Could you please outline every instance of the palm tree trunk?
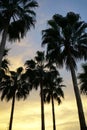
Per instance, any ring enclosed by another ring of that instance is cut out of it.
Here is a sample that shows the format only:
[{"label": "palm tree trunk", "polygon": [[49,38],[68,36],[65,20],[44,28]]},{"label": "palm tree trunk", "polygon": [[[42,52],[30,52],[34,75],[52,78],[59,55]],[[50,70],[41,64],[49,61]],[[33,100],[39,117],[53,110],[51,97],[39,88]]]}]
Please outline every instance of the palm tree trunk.
[{"label": "palm tree trunk", "polygon": [[41,91],[41,130],[45,130],[45,126],[44,115],[44,107],[43,94],[43,89],[42,80],[40,85]]},{"label": "palm tree trunk", "polygon": [[78,111],[79,120],[80,124],[80,130],[87,130],[86,125],[84,114],[83,109],[82,103],[79,91],[78,87],[77,80],[74,68],[72,63],[71,61],[70,66],[71,72],[73,84],[75,94],[76,100]]},{"label": "palm tree trunk", "polygon": [[1,68],[1,64],[4,52],[6,42],[7,34],[7,30],[6,28],[3,32],[1,41],[0,48],[0,66]]},{"label": "palm tree trunk", "polygon": [[54,104],[53,95],[52,97],[52,110],[53,122],[53,130],[56,130],[56,126],[55,119],[55,115]]},{"label": "palm tree trunk", "polygon": [[9,125],[9,130],[12,130],[12,126],[13,118],[14,109],[15,103],[15,93],[12,100],[12,104],[11,113]]}]

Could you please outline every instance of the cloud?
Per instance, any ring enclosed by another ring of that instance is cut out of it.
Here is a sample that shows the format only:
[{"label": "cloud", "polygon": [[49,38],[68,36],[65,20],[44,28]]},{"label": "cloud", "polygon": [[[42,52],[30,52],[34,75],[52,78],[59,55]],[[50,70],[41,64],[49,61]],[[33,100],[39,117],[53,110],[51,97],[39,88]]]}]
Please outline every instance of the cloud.
[{"label": "cloud", "polygon": [[36,45],[34,45],[34,42],[31,38],[30,40],[28,39],[25,40],[25,39],[20,42],[22,43],[8,44],[8,48],[11,48],[8,54],[8,58],[11,64],[11,69],[13,69],[13,70],[20,66],[23,66],[26,60],[28,60],[34,57],[36,53]]},{"label": "cloud", "polygon": [[[41,50],[41,30],[46,28],[47,26],[47,20],[51,19],[53,14],[57,13],[66,15],[66,12],[70,10],[74,10],[79,12],[83,15],[84,19],[87,19],[86,14],[86,8],[82,8],[85,7],[87,5],[85,0],[85,2],[82,1],[78,3],[78,2],[74,0],[72,1],[66,0],[64,3],[64,0],[60,0],[63,2],[55,1],[55,2],[52,0],[47,2],[47,0],[38,0],[39,2],[39,6],[40,6],[37,10],[37,21],[35,29],[30,30],[27,34],[25,38],[20,41],[20,43],[17,42],[12,44],[8,43],[6,47],[11,48],[8,55],[9,56],[8,58],[11,62],[11,69],[15,69],[20,66],[24,64],[25,60],[29,59],[34,57],[37,50]],[[33,91],[27,99],[28,100],[22,101],[16,101],[14,114],[13,129],[14,130],[37,130],[41,129],[41,120],[40,113],[41,115],[40,105],[40,101],[39,92]],[[69,73],[65,72],[65,70],[62,70],[60,75],[64,77],[64,84],[68,85],[67,86],[64,90],[65,98],[62,102],[62,104],[58,106],[56,102],[54,103],[56,104],[55,109],[56,119],[57,129],[62,130],[79,130],[78,117],[76,103],[74,94],[73,89],[71,77]],[[9,121],[11,109],[11,102],[7,103],[4,101],[5,102],[0,102],[0,114],[1,112],[0,119],[0,129],[3,130],[7,129]],[[52,130],[52,121],[51,104],[45,104],[45,110],[46,130]],[[83,104],[85,115],[87,115],[87,110],[86,97],[82,97],[83,101]],[[87,121],[87,116],[86,119]]]}]

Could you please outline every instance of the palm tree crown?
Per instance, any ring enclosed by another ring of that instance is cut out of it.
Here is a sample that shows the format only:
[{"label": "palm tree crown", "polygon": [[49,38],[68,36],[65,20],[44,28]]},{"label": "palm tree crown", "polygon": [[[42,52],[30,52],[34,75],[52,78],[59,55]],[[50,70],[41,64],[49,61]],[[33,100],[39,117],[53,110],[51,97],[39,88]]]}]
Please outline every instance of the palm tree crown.
[{"label": "palm tree crown", "polygon": [[0,32],[4,31],[2,30],[8,28],[8,33],[9,39],[13,39],[15,40],[16,38],[19,39],[22,37],[24,37],[26,33],[30,28],[32,26],[34,26],[35,22],[35,15],[36,15],[33,9],[34,8],[38,6],[37,2],[33,0],[0,0]]},{"label": "palm tree crown", "polygon": [[22,73],[23,69],[22,67],[19,67],[16,72],[14,71],[10,71],[10,74],[5,74],[4,79],[1,83],[0,86],[0,91],[2,92],[1,96],[1,100],[3,100],[5,97],[8,102],[10,99],[12,99],[13,95],[15,94],[17,99],[19,100],[20,98],[24,98],[25,99],[29,93],[30,87],[29,89],[29,84],[25,79],[25,74]]},{"label": "palm tree crown", "polygon": [[[79,15],[72,12],[69,12],[64,18],[62,15],[56,14],[53,16],[52,20],[49,20],[48,22],[49,28],[45,30],[42,31],[42,45],[47,44],[47,54],[50,59],[50,60],[54,60],[56,63],[57,61],[60,66],[63,66],[63,63],[65,63],[67,68],[70,68],[69,65],[70,60],[68,59],[71,59],[73,64],[74,68],[76,68],[76,61],[82,59],[82,58],[86,59],[87,57],[87,33],[86,31],[87,25],[84,21],[80,21],[80,17]],[[49,56],[50,54],[50,58]]]},{"label": "palm tree crown", "polygon": [[[52,72],[50,74],[50,76],[47,77],[49,77],[49,81],[48,84],[50,85],[45,88],[43,88],[44,97],[44,101],[49,103],[52,98],[53,95],[53,97],[58,103],[59,105],[61,102],[61,97],[64,98],[64,94],[62,90],[63,89],[61,88],[66,86],[61,84],[62,82],[62,78],[58,76],[56,78],[55,76],[53,77],[51,74]],[[54,77],[55,79],[53,79]]]},{"label": "palm tree crown", "polygon": [[39,86],[42,79],[44,81],[45,76],[46,72],[45,67],[46,69],[45,64],[45,57],[44,52],[38,51],[37,50],[36,56],[34,57],[34,61],[33,59],[29,60],[27,60],[25,64],[26,68],[26,75],[29,76],[29,79],[28,79],[31,83],[32,81],[32,87],[34,84],[34,88],[36,88],[36,90]]}]

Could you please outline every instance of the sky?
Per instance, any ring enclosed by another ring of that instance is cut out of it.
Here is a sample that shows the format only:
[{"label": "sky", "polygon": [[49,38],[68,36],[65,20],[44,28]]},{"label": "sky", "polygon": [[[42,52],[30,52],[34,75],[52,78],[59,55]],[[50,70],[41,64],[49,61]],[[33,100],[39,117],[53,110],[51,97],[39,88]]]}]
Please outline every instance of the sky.
[{"label": "sky", "polygon": [[[26,37],[19,42],[11,43],[7,43],[7,48],[10,48],[9,55],[8,53],[8,58],[10,62],[12,71],[14,69],[15,69],[20,66],[24,66],[23,65],[27,59],[28,60],[34,57],[36,53],[37,50],[44,50],[46,49],[41,47],[41,31],[47,28],[47,20],[50,20],[54,14],[60,14],[64,16],[69,12],[72,11],[76,13],[80,14],[82,21],[83,19],[86,23],[87,21],[87,0],[36,0],[39,4],[39,6],[36,10],[36,19],[37,21],[35,25],[35,28],[31,28],[31,30],[27,33]],[[63,83],[67,86],[64,90],[65,97],[62,101],[62,104],[58,106],[58,105],[55,101],[56,126],[58,130],[80,130],[79,125],[76,103],[74,94],[73,89],[71,77],[70,73],[63,69],[59,70],[59,71],[64,81]],[[40,116],[41,118],[40,112],[41,114],[40,106],[40,102],[39,89],[37,92],[33,89],[26,101],[16,101],[14,115],[13,126],[13,130],[41,130],[41,123]],[[2,101],[4,102],[0,102],[0,130],[7,130],[8,128],[9,121],[11,108],[11,101],[7,103],[6,101]],[[51,104],[45,104],[45,120],[46,130],[52,130],[52,119],[51,108]],[[86,97],[82,95],[82,99],[83,105],[86,121],[87,121],[87,107],[86,103],[87,101],[87,97]],[[78,74],[81,70],[80,65],[79,63],[77,72]]]}]

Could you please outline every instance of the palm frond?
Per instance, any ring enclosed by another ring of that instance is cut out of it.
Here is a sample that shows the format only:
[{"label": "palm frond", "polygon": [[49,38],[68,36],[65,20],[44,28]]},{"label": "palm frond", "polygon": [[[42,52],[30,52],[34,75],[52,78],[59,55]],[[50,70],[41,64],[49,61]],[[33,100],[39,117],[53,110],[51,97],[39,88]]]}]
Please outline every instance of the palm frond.
[{"label": "palm frond", "polygon": [[79,73],[78,76],[80,88],[81,93],[87,95],[87,63],[86,63],[82,65],[82,69],[83,69],[82,73]]}]

